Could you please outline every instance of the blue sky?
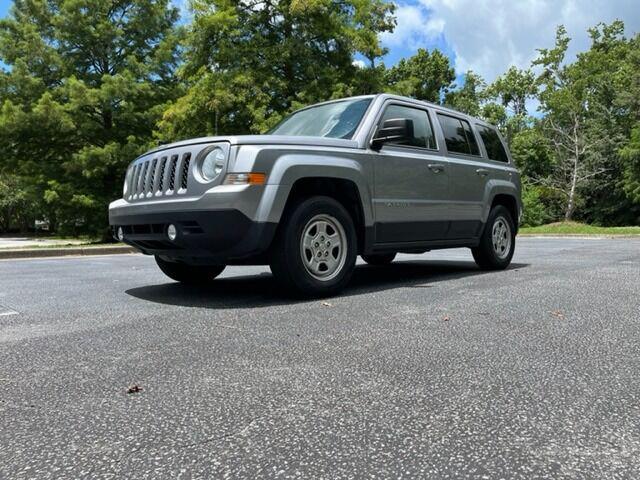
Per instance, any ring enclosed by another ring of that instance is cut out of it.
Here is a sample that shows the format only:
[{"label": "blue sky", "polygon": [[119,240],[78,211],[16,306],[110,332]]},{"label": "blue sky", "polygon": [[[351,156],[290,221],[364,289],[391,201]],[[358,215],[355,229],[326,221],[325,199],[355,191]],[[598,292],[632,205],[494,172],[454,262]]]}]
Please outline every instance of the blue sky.
[{"label": "blue sky", "polygon": [[[627,36],[640,32],[640,0],[402,0],[398,0],[396,13],[398,24],[394,32],[383,36],[383,42],[391,51],[384,61],[389,67],[401,58],[410,56],[420,47],[429,49],[438,48],[449,56],[459,76],[470,68],[490,82],[512,65],[522,68],[528,67],[536,54],[536,48],[553,46],[555,29],[558,24],[564,24],[573,40],[570,49],[571,55],[588,48],[589,43],[586,30],[600,21],[610,22],[616,18],[623,19],[627,27]],[[5,17],[12,0],[0,0],[0,15]],[[173,0],[179,6],[183,6],[186,0]]]}]

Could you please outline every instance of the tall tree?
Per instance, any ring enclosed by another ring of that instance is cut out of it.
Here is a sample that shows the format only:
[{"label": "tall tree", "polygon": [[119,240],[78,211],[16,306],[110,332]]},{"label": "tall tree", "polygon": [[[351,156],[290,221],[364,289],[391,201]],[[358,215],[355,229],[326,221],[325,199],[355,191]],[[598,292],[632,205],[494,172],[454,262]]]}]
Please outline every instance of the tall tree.
[{"label": "tall tree", "polygon": [[394,28],[393,5],[382,0],[281,0],[277,1],[211,0],[193,1],[193,23],[189,31],[184,76],[189,85],[188,93],[166,112],[161,131],[168,138],[190,135],[261,132],[269,128],[284,114],[297,106],[329,99],[336,94],[359,94],[357,78],[362,79],[361,69],[353,64],[355,53],[361,53],[374,67],[376,59],[385,52],[379,43],[377,33]]},{"label": "tall tree", "polygon": [[542,73],[539,78],[542,89],[540,95],[541,107],[545,115],[544,123],[548,137],[554,146],[556,161],[556,172],[548,179],[548,184],[566,196],[565,220],[571,220],[578,204],[580,187],[588,180],[607,171],[598,155],[594,155],[598,145],[605,140],[594,123],[594,112],[603,106],[598,103],[594,88],[595,79],[589,77],[588,72],[590,65],[586,59],[570,64],[564,63],[567,48],[570,40],[564,27],[558,27],[555,47],[551,49],[541,49],[539,58],[533,64],[542,66]]},{"label": "tall tree", "polygon": [[34,182],[46,214],[54,222],[58,219],[72,229],[81,224],[84,228],[103,229],[106,224],[106,208],[109,201],[118,197],[126,164],[148,146],[154,126],[166,103],[175,96],[176,84],[173,73],[177,60],[177,33],[174,26],[179,14],[166,0],[16,0],[8,17],[0,22],[0,59],[12,68],[2,74],[2,108],[0,112],[0,147],[4,153],[0,165],[0,171],[11,171]]},{"label": "tall tree", "polygon": [[389,91],[399,94],[413,97],[420,100],[440,103],[448,91],[453,88],[453,83],[455,79],[455,72],[451,65],[448,57],[436,49],[430,52],[420,47],[415,55],[407,59],[402,59],[385,73]]},{"label": "tall tree", "polygon": [[526,116],[528,112],[526,108],[526,101],[537,94],[537,88],[535,76],[531,70],[521,70],[513,66],[508,69],[506,73],[499,77],[492,83],[488,89],[489,95],[498,98],[504,107],[509,109],[511,114],[515,116]]},{"label": "tall tree", "polygon": [[461,88],[448,92],[445,97],[445,104],[450,107],[473,116],[477,117],[481,115],[481,107],[486,98],[486,84],[481,76],[471,71],[467,71],[464,77],[464,82]]},{"label": "tall tree", "polygon": [[[505,135],[507,142],[511,144],[513,137],[519,132],[526,128],[529,122],[528,113],[526,105],[528,100],[536,96],[538,89],[535,76],[531,70],[521,70],[512,66],[501,76],[496,79],[486,90],[486,96],[497,101],[498,105],[501,105],[505,111],[505,117],[501,127]],[[496,114],[498,110],[494,108],[492,113]]]}]

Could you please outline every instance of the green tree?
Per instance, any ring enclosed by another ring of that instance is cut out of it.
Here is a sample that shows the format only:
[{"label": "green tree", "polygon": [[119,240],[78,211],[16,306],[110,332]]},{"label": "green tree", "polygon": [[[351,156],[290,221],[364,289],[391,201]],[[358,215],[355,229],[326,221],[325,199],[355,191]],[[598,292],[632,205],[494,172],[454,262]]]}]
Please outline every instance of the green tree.
[{"label": "green tree", "polygon": [[640,224],[640,35],[636,35],[628,44],[628,54],[625,62],[618,64],[619,68],[615,80],[616,85],[615,96],[613,103],[614,111],[623,113],[622,129],[625,135],[625,140],[619,150],[621,160],[622,186],[627,199],[631,202],[630,206],[624,210],[632,215],[630,220]]},{"label": "green tree", "polygon": [[119,195],[126,164],[149,145],[154,127],[166,104],[176,95],[176,80],[173,74],[177,60],[178,32],[174,26],[178,16],[177,10],[169,5],[169,0],[134,0],[111,2],[99,0],[16,0],[8,17],[0,22],[0,59],[12,68],[2,74],[2,108],[0,112],[0,146],[4,153],[0,165],[0,171],[11,171],[32,180],[43,210],[53,223],[68,228],[81,224],[95,231],[105,229],[107,203]]},{"label": "green tree", "polygon": [[467,71],[464,77],[464,82],[461,88],[454,90],[448,92],[445,97],[445,104],[452,108],[467,114],[478,117],[481,115],[481,111],[482,105],[486,99],[486,84],[481,76],[471,71]]},{"label": "green tree", "polygon": [[558,27],[555,48],[540,50],[540,57],[533,63],[542,66],[543,70],[539,80],[542,87],[540,97],[542,110],[545,114],[544,122],[546,133],[554,146],[556,162],[556,171],[548,180],[548,185],[556,189],[566,197],[565,220],[571,220],[578,204],[582,199],[579,195],[580,189],[586,181],[607,171],[600,158],[595,154],[597,145],[606,139],[598,131],[593,116],[594,110],[602,107],[593,88],[595,79],[589,76],[590,65],[585,57],[572,64],[563,64],[569,40],[564,27]]},{"label": "green tree", "polygon": [[453,83],[455,79],[455,72],[451,65],[448,57],[435,48],[431,53],[425,49],[420,48],[415,55],[407,59],[401,59],[397,64],[386,71],[386,82],[388,86],[388,91],[426,101],[440,103],[449,90],[453,88]]},{"label": "green tree", "polygon": [[528,112],[526,106],[527,100],[535,97],[537,93],[538,89],[535,76],[531,70],[521,70],[513,66],[508,69],[506,73],[496,79],[486,90],[487,97],[495,99],[505,110],[506,115],[502,121],[500,126],[506,137],[507,143],[511,144],[513,138],[517,133],[526,128],[529,121]]},{"label": "green tree", "polygon": [[[394,24],[392,4],[379,0],[285,0],[274,2],[248,2],[240,0],[199,0],[193,2],[193,23],[189,29],[186,48],[186,61],[181,73],[190,88],[166,113],[161,126],[161,134],[166,138],[211,134],[259,133],[271,127],[284,114],[297,107],[338,96],[364,93],[374,87],[367,82],[367,73],[378,73],[375,60],[386,52],[378,42],[378,33],[391,30]],[[358,52],[370,61],[370,67],[364,70],[352,64]]]},{"label": "green tree", "polygon": [[538,179],[547,178],[552,174],[554,165],[553,153],[550,142],[546,138],[543,131],[537,126],[523,130],[515,135],[510,147],[511,153],[515,163],[523,176],[533,180]]},{"label": "green tree", "polygon": [[4,174],[0,179],[0,231],[9,231],[13,228],[24,230],[35,220],[38,213],[37,206],[32,189],[26,180],[12,174]]}]

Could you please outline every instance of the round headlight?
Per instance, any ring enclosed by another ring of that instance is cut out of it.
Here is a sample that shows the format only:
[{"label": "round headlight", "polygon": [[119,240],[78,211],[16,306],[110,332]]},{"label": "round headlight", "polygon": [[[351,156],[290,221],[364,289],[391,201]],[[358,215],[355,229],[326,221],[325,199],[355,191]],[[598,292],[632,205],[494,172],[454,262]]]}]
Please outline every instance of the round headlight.
[{"label": "round headlight", "polygon": [[225,153],[223,149],[219,147],[216,147],[207,154],[202,163],[201,168],[201,173],[203,178],[208,181],[213,180],[219,176],[224,167],[225,157]]}]

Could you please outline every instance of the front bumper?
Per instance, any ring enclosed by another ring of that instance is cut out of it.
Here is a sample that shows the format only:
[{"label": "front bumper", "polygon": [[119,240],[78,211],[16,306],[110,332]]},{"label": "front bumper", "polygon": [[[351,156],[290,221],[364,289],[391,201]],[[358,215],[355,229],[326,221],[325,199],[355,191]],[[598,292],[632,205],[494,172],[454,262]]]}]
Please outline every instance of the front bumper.
[{"label": "front bumper", "polygon": [[[260,258],[267,250],[275,233],[276,227],[275,223],[253,221],[238,210],[232,209],[216,210],[170,211],[163,212],[110,216],[110,224],[113,235],[117,238],[118,228],[122,228],[124,235],[123,241],[145,254],[162,256],[174,260],[192,264],[217,264],[251,263],[252,259],[258,263],[264,263]],[[167,235],[167,229],[170,224],[175,225],[178,233],[173,242]]]}]

